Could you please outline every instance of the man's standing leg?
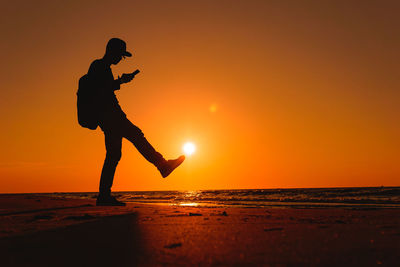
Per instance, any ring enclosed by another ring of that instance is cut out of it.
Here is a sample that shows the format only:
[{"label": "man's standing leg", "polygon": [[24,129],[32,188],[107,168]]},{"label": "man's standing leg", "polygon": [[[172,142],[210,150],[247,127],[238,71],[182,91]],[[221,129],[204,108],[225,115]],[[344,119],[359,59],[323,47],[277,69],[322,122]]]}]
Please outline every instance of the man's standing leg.
[{"label": "man's standing leg", "polygon": [[122,137],[118,131],[104,131],[105,139],[106,153],[106,157],[103,166],[101,174],[99,189],[99,194],[97,204],[100,205],[121,205],[124,203],[116,203],[118,202],[115,198],[111,197],[111,189],[113,182],[115,171],[121,156],[122,141]]}]

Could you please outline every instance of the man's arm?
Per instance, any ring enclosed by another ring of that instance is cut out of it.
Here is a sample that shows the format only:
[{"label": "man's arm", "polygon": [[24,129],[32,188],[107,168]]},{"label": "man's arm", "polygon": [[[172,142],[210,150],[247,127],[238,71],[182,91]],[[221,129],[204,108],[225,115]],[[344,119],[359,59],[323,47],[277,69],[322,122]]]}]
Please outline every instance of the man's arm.
[{"label": "man's arm", "polygon": [[120,86],[122,83],[120,78],[116,79],[113,81],[113,83],[112,87],[114,91],[117,90],[121,89],[120,88]]}]

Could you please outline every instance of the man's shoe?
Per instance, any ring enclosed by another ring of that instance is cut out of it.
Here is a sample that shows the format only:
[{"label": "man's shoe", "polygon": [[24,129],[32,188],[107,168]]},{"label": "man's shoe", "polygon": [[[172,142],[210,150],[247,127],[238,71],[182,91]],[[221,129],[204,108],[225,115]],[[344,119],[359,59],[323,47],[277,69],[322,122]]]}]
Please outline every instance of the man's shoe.
[{"label": "man's shoe", "polygon": [[165,178],[176,168],[185,160],[185,156],[183,155],[177,158],[177,159],[165,161],[162,165],[158,167],[159,170],[163,178]]},{"label": "man's shoe", "polygon": [[126,203],[119,201],[114,197],[112,196],[103,197],[99,196],[97,199],[96,204],[96,206],[126,206]]}]

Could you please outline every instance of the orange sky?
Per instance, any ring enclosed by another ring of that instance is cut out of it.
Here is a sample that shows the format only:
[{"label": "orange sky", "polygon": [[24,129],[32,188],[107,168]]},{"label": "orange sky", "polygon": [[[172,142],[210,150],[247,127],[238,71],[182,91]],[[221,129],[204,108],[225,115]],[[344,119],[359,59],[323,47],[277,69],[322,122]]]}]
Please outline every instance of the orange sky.
[{"label": "orange sky", "polygon": [[400,168],[400,52],[399,1],[89,1],[10,1],[2,6],[0,20],[1,50],[0,146],[0,192],[96,191],[105,154],[103,135],[100,130],[92,131],[79,127],[76,116],[76,99],[77,81],[87,70],[92,60],[103,56],[106,43],[112,36],[126,40],[128,49],[135,55],[112,68],[115,76],[138,68],[142,71],[132,83],[124,85],[117,95],[121,105],[130,120],[141,128],[151,143],[169,159],[182,153],[181,146],[188,139],[197,144],[197,152],[167,179],[162,179],[156,169],[144,159],[128,141],[123,142],[122,159],[117,169],[113,190],[168,190],[246,188],[361,186],[399,186]]}]

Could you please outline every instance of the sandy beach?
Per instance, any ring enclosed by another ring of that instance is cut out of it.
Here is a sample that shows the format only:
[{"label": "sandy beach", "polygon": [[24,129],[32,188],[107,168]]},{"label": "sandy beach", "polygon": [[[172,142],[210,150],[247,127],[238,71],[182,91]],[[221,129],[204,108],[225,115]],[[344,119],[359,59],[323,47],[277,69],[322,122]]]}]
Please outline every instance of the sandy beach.
[{"label": "sandy beach", "polygon": [[208,265],[299,266],[398,266],[400,262],[400,214],[398,209],[376,209],[334,208],[314,209],[276,208],[235,208],[178,206],[129,203],[126,207],[95,207],[95,200],[88,200],[48,197],[25,194],[0,195],[0,248],[1,266],[158,266]]}]

